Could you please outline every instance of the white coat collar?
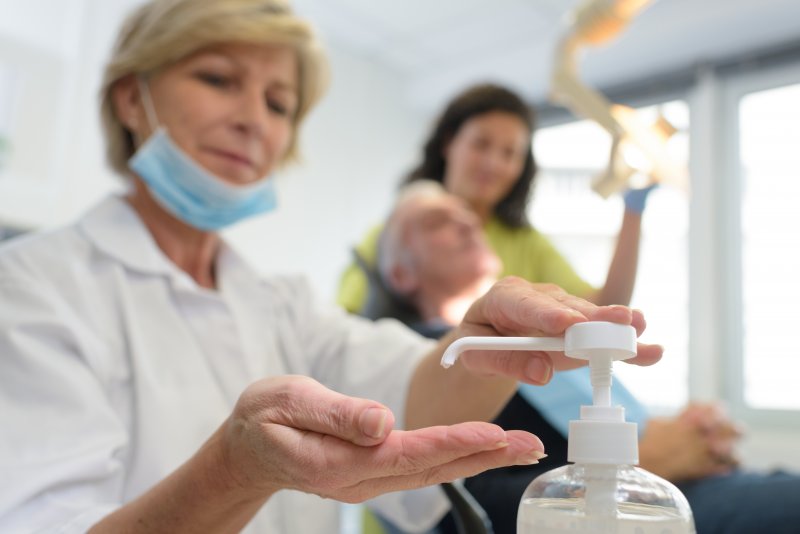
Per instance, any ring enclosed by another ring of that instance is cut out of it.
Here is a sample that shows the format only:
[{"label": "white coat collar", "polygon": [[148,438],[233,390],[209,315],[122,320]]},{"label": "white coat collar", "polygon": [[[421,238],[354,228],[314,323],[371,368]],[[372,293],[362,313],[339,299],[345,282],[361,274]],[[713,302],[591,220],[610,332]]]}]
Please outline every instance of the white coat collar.
[{"label": "white coat collar", "polygon": [[[167,276],[177,285],[189,288],[199,287],[189,275],[178,268],[160,249],[147,228],[130,204],[118,196],[109,196],[88,212],[78,224],[79,229],[83,232],[92,244],[104,253],[114,258],[130,269],[144,273]],[[217,264],[220,289],[225,285],[225,278],[232,276],[258,277],[246,262],[223,239]]]}]

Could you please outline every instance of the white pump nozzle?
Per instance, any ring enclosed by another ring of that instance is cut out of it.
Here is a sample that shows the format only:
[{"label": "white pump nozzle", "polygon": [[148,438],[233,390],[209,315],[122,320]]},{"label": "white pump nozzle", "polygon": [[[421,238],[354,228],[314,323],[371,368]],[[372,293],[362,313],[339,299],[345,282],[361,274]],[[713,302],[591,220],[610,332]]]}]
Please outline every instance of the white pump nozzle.
[{"label": "white pump nozzle", "polygon": [[631,326],[605,322],[588,322],[577,324],[570,328],[565,335],[565,354],[573,358],[589,360],[591,382],[593,389],[593,406],[611,407],[612,364],[614,360],[624,360],[636,356],[636,330]]},{"label": "white pump nozzle", "polygon": [[568,356],[579,359],[590,360],[590,365],[596,356],[608,356],[612,360],[627,359],[636,355],[636,330],[630,326],[607,322],[596,321],[575,324],[566,329],[564,337],[482,337],[476,336],[457,339],[446,349],[441,360],[441,365],[446,368],[452,366],[463,352],[470,350],[515,350],[564,351]]},{"label": "white pump nozzle", "polygon": [[538,350],[543,351],[564,351],[564,338],[560,337],[504,337],[482,336],[468,336],[456,340],[445,350],[440,363],[444,368],[449,368],[454,364],[462,353],[471,350],[495,350],[518,351]]},{"label": "white pump nozzle", "polygon": [[610,323],[581,323],[568,339],[572,344],[565,352],[568,356],[588,360],[593,394],[593,406],[581,406],[580,420],[569,422],[568,461],[591,464],[638,464],[638,437],[636,424],[625,422],[623,406],[611,406],[612,365],[615,360],[628,359],[636,355],[636,335],[634,327]]},{"label": "white pump nozzle", "polygon": [[564,351],[566,356],[589,361],[594,405],[581,407],[581,421],[570,421],[570,429],[568,459],[575,462],[605,464],[638,464],[638,439],[635,423],[625,423],[623,407],[611,405],[612,364],[614,360],[630,359],[636,355],[636,332],[632,326],[599,321],[579,323],[567,328],[563,337],[466,337],[458,339],[447,348],[441,360],[441,365],[446,368],[451,367],[462,353],[469,350],[513,350]]}]

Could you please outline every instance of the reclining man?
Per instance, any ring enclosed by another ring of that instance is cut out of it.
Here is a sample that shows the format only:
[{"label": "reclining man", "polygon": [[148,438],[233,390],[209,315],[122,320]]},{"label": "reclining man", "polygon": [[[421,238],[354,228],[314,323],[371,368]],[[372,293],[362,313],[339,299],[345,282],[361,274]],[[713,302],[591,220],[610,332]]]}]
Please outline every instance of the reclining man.
[{"label": "reclining man", "polygon": [[[617,380],[613,389],[615,403],[625,405],[627,419],[640,424],[640,466],[678,485],[688,498],[695,517],[698,534],[770,532],[795,532],[800,520],[800,475],[783,473],[762,474],[740,471],[733,447],[741,432],[717,405],[691,404],[674,418],[648,418],[644,408]],[[402,319],[412,328],[429,337],[439,337],[459,323],[468,306],[492,285],[501,269],[500,261],[484,239],[479,220],[460,199],[445,192],[437,182],[418,181],[402,191],[379,242],[377,283],[372,283],[371,291],[389,291],[383,300],[394,301],[407,310]],[[530,481],[543,472],[567,464],[567,420],[577,418],[579,405],[592,403],[586,368],[556,374],[546,387],[522,385],[495,422],[506,429],[522,429],[535,432],[546,445],[549,458],[538,465],[491,470],[464,482],[467,488],[488,513],[496,534],[515,533],[518,502]],[[382,299],[370,298],[372,318],[376,318],[374,303]],[[392,310],[384,310],[381,315],[392,315]]]}]

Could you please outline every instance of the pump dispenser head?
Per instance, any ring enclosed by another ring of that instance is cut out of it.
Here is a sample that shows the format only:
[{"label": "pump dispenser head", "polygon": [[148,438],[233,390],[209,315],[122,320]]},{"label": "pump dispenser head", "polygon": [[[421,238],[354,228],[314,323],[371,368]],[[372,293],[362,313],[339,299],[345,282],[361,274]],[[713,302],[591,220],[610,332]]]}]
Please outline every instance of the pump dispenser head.
[{"label": "pump dispenser head", "polygon": [[568,461],[587,464],[633,465],[638,463],[638,436],[636,424],[625,422],[624,407],[611,405],[612,367],[614,360],[628,359],[636,355],[636,334],[633,327],[611,323],[581,323],[571,327],[571,334],[565,338],[565,353],[570,357],[588,360],[593,394],[593,405],[580,408],[580,420],[569,422]]},{"label": "pump dispenser head", "polygon": [[563,337],[467,337],[456,340],[444,353],[441,363],[446,368],[453,365],[461,353],[470,350],[533,350],[564,351],[567,356],[588,361],[593,391],[593,406],[581,406],[581,420],[569,422],[568,460],[572,462],[600,464],[638,464],[638,437],[636,424],[624,422],[624,407],[611,405],[612,361],[629,359],[636,355],[636,331],[632,326],[598,321],[575,324],[567,328]]},{"label": "pump dispenser head", "polygon": [[569,422],[568,460],[575,463],[551,470],[534,479],[523,494],[517,518],[518,534],[572,532],[591,534],[695,534],[691,510],[685,498],[674,485],[633,465],[638,464],[638,440],[636,424],[625,422],[623,407],[611,405],[612,361],[628,359],[636,355],[636,333],[634,327],[604,322],[585,322],[568,327],[563,338],[516,338],[482,337],[462,338],[450,345],[443,356],[441,365],[448,367],[454,364],[460,353],[469,350],[529,350],[564,351],[567,356],[588,360],[593,391],[592,406],[582,406],[580,420]]}]

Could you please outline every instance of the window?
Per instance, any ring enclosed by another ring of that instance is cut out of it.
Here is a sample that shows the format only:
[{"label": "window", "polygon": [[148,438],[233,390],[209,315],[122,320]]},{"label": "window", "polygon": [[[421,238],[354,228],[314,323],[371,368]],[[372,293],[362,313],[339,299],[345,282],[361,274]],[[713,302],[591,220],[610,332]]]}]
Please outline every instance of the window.
[{"label": "window", "polygon": [[800,139],[800,83],[746,93],[739,101],[739,162],[741,217],[740,239],[741,245],[742,298],[741,306],[743,377],[743,402],[748,408],[780,410],[800,409],[800,397],[797,393],[797,378],[800,373],[800,349],[795,335],[798,327],[796,304],[800,299],[800,155],[797,144]]},{"label": "window", "polygon": [[[534,226],[549,237],[582,277],[597,287],[604,283],[614,248],[623,210],[621,195],[614,195],[604,200],[590,189],[591,178],[606,166],[610,147],[610,136],[591,121],[578,121],[562,125],[538,129],[534,139],[534,152],[540,167],[530,214]],[[688,197],[686,192],[664,185],[651,193],[643,221],[641,249],[637,281],[631,305],[647,311],[648,329],[641,340],[663,344],[668,352],[655,373],[652,369],[621,365],[615,366],[615,372],[635,395],[652,408],[678,408],[688,400]],[[688,163],[688,140],[689,112],[685,101],[673,101],[639,110],[654,117],[659,111],[679,130],[669,143],[677,161]]]}]

